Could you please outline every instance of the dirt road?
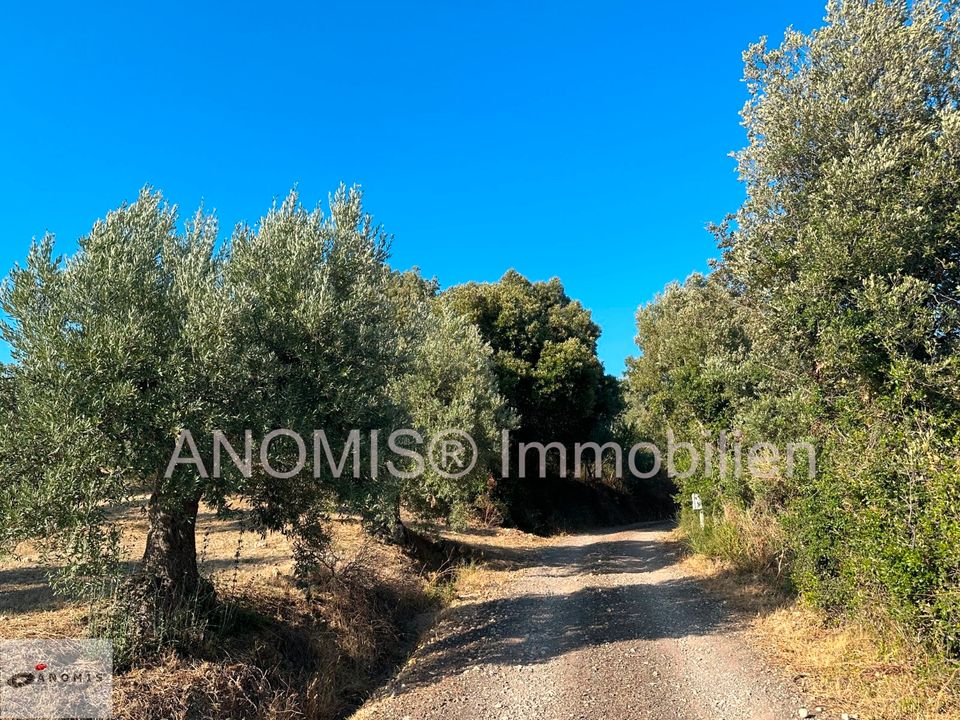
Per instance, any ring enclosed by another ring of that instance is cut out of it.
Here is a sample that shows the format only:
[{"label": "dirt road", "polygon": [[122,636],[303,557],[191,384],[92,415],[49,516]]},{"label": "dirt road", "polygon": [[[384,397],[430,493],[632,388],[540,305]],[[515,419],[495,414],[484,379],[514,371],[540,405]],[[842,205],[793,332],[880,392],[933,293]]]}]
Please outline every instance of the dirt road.
[{"label": "dirt road", "polygon": [[766,667],[744,639],[745,620],[680,571],[678,549],[666,540],[665,526],[639,526],[610,532],[558,538],[539,548],[515,551],[511,558],[519,566],[492,595],[454,606],[394,682],[357,713],[358,719],[420,720],[424,718],[522,720],[673,718],[717,718],[762,720],[797,718],[801,701],[779,673]]}]

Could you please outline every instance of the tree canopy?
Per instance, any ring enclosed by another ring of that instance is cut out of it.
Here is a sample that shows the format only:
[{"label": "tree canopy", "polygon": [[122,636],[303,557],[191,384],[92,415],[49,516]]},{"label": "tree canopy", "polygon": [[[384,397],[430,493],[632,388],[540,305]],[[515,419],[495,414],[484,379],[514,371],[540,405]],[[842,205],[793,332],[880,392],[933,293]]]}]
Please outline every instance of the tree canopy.
[{"label": "tree canopy", "polygon": [[560,281],[555,278],[547,282],[531,282],[511,269],[496,283],[470,283],[452,288],[443,294],[444,301],[475,325],[494,351],[494,365],[502,392],[519,416],[517,438],[568,443],[593,437],[600,421],[611,408],[610,388],[597,354],[596,344],[601,330],[592,320],[590,312],[566,295]]},{"label": "tree canopy", "polygon": [[[618,381],[605,373],[596,351],[600,331],[587,309],[567,296],[559,279],[533,283],[511,269],[497,283],[469,283],[449,289],[442,296],[442,302],[475,326],[493,351],[493,366],[501,393],[517,414],[517,424],[512,436],[514,443],[561,443],[572,458],[573,445],[607,437],[620,407],[620,389]],[[568,494],[561,481],[557,454],[547,455],[547,468],[552,480],[520,478],[517,453],[512,451],[508,477],[499,478],[495,495],[504,502],[511,522],[539,530],[555,523],[545,518],[575,515],[583,508],[563,507],[585,502],[582,495]]]},{"label": "tree canopy", "polygon": [[955,584],[960,567],[960,515],[957,510],[960,385],[957,345],[960,334],[960,162],[957,49],[959,16],[951,2],[830,2],[825,25],[807,35],[789,29],[779,48],[760,41],[745,53],[745,77],[751,95],[742,112],[749,145],[736,156],[748,196],[739,211],[716,229],[723,256],[711,278],[692,277],[684,286],[674,286],[638,314],[638,345],[644,354],[630,365],[628,384],[632,416],[671,426],[687,440],[703,429],[738,429],[748,442],[813,440],[818,450],[816,477],[782,467],[773,477],[739,483],[701,472],[681,481],[683,499],[694,489],[710,494],[715,521],[704,533],[690,525],[707,547],[740,512],[770,513],[788,532],[777,535],[770,550],[775,564],[791,558],[792,577],[808,597],[831,608],[883,607],[938,646],[957,652],[960,613]]}]

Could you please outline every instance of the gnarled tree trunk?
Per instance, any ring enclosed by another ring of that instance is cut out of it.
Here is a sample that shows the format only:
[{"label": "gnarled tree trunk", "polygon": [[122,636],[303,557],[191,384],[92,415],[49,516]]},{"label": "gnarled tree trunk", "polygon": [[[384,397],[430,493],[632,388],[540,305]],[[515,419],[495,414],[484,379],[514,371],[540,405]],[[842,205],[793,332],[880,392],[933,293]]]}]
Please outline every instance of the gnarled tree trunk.
[{"label": "gnarled tree trunk", "polygon": [[121,663],[131,662],[139,656],[152,653],[163,647],[191,648],[202,639],[203,623],[197,623],[198,616],[210,616],[215,606],[215,595],[211,584],[199,576],[196,547],[196,524],[199,505],[199,496],[169,502],[155,492],[151,497],[148,507],[148,530],[145,550],[140,568],[128,581],[118,600],[116,610],[122,613],[128,640]]},{"label": "gnarled tree trunk", "polygon": [[142,561],[141,572],[144,578],[151,581],[155,590],[165,596],[166,601],[176,602],[197,596],[200,583],[196,547],[196,524],[199,506],[199,497],[176,501],[170,504],[165,503],[155,492],[151,497],[148,508],[148,529],[146,546]]},{"label": "gnarled tree trunk", "polygon": [[402,522],[400,512],[401,502],[399,494],[393,502],[390,515],[378,530],[378,533],[383,540],[389,543],[402,546],[407,544],[409,539],[407,531]]}]

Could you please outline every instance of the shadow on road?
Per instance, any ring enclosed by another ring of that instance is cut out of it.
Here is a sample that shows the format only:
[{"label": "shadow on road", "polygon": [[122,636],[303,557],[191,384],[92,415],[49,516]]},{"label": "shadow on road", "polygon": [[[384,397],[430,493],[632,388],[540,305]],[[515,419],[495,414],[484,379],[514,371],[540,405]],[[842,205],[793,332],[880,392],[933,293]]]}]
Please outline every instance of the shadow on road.
[{"label": "shadow on road", "polygon": [[[536,592],[455,607],[448,613],[437,639],[420,649],[417,661],[404,676],[401,694],[435,682],[437,678],[458,675],[476,665],[516,666],[543,663],[570,652],[609,643],[644,641],[728,632],[745,626],[747,619],[695,580],[668,570],[682,559],[681,547],[653,534],[648,541],[633,534],[624,538],[516,551],[509,559],[527,566],[521,586]],[[512,554],[496,547],[499,560]],[[616,574],[625,577],[607,580],[606,576]]]}]

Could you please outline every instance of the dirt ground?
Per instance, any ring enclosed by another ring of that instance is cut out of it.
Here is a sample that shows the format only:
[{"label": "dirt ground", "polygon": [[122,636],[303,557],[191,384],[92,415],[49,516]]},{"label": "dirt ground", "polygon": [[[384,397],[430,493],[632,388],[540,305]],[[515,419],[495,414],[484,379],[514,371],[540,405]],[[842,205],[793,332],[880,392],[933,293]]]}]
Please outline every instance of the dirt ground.
[{"label": "dirt ground", "polygon": [[465,593],[395,680],[354,716],[359,720],[440,718],[625,720],[636,718],[735,718],[763,720],[797,717],[800,707],[815,707],[815,700],[802,698],[797,688],[785,674],[765,663],[747,638],[752,618],[703,586],[683,570],[683,554],[663,524],[515,544],[501,539],[472,539],[499,567],[476,594]]},{"label": "dirt ground", "polygon": [[[35,548],[27,543],[18,548],[16,557],[0,560],[0,637],[9,639],[32,637],[76,637],[83,629],[83,609],[72,605],[54,595],[47,580],[47,570],[41,565]],[[242,518],[225,519],[218,517],[212,508],[202,507],[198,519],[198,553],[202,572],[212,578],[220,586],[232,584],[237,586],[289,575],[292,565],[289,541],[280,533],[270,533],[264,537],[245,528]],[[147,523],[139,508],[146,498],[140,498],[117,510],[123,531],[124,559],[130,563],[142,556],[146,538]],[[348,527],[338,533],[341,551],[346,554],[361,541],[359,536]]]}]

